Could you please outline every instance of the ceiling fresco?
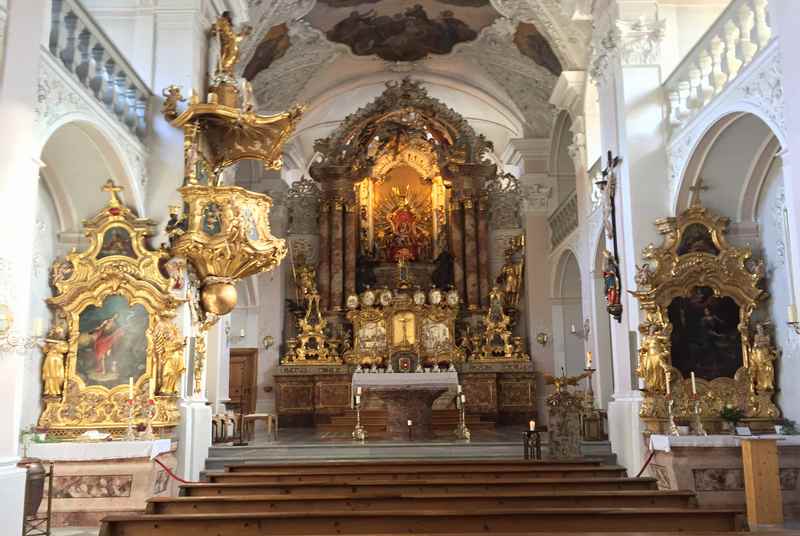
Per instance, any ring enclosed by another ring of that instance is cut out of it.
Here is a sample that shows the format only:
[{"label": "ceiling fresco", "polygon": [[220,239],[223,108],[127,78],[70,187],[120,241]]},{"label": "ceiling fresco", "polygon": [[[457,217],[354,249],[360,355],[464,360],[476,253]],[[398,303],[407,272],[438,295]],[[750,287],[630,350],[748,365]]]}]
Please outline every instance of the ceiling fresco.
[{"label": "ceiling fresco", "polygon": [[556,76],[560,76],[562,70],[562,66],[558,58],[547,40],[533,24],[523,22],[518,24],[514,39],[514,43],[522,54],[526,56],[549,71]]},{"label": "ceiling fresco", "polygon": [[313,26],[324,32],[330,41],[347,45],[355,55],[362,56],[376,55],[386,61],[417,61],[431,54],[449,54],[456,44],[475,40],[481,29],[491,24],[499,15],[489,4],[488,0],[321,0],[304,19]]},{"label": "ceiling fresco", "polygon": [[261,71],[270,67],[274,61],[283,57],[291,45],[288,27],[284,22],[271,28],[257,47],[252,58],[245,68],[243,74],[246,79],[251,80]]}]

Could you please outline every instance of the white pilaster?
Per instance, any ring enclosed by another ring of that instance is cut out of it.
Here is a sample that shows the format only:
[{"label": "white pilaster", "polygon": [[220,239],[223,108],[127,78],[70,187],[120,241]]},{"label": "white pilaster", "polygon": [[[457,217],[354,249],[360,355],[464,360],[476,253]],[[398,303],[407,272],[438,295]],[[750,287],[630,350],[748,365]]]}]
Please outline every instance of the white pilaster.
[{"label": "white pilaster", "polygon": [[[0,73],[0,117],[7,128],[0,129],[0,260],[0,302],[10,307],[14,317],[14,331],[21,335],[31,335],[30,302],[33,240],[37,207],[39,160],[34,132],[37,81],[39,68],[39,49],[46,9],[49,3],[43,0],[13,1],[8,7],[5,41],[5,56]],[[24,396],[22,376],[25,359],[30,359],[30,353],[26,351],[0,353],[0,436],[0,495],[3,499],[0,505],[0,524],[8,534],[20,534],[22,527],[25,471],[16,467],[19,455],[18,442],[22,402]]]}]

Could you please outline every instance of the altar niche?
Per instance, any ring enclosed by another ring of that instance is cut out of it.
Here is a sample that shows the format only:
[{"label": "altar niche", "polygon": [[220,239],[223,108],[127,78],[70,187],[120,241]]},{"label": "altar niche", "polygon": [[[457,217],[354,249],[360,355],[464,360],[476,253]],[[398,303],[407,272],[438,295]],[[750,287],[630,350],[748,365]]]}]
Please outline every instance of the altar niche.
[{"label": "altar niche", "polygon": [[[642,316],[638,374],[644,381],[644,398],[640,413],[650,432],[666,432],[669,399],[673,400],[673,416],[679,421],[689,421],[696,413],[701,418],[705,429],[713,432],[721,427],[720,412],[726,407],[737,407],[745,414],[744,422],[754,429],[769,429],[781,413],[772,400],[776,389],[773,363],[780,353],[773,346],[769,330],[769,311],[764,305],[768,296],[764,284],[765,269],[762,261],[753,259],[751,249],[731,247],[725,236],[729,222],[727,218],[712,213],[696,200],[691,207],[676,217],[657,220],[656,225],[665,239],[660,248],[650,244],[643,252],[644,264],[638,268],[637,280],[638,288],[632,294],[639,300]],[[693,372],[696,378],[696,395],[690,377]]]}]

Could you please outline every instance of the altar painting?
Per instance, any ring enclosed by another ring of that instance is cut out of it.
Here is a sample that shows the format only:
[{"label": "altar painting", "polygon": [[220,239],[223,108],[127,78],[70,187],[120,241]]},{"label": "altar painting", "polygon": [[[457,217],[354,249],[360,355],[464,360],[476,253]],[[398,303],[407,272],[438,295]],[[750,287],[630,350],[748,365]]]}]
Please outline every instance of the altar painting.
[{"label": "altar painting", "polygon": [[451,335],[449,327],[446,322],[438,322],[425,318],[422,324],[422,338],[421,342],[423,349],[426,353],[432,353],[438,350],[446,348],[452,345],[451,339]]},{"label": "altar painting", "polygon": [[360,352],[370,353],[384,350],[387,346],[386,329],[383,321],[365,321],[356,332],[357,343],[357,347]]},{"label": "altar painting", "polygon": [[403,346],[414,345],[416,342],[416,317],[414,313],[409,311],[403,311],[395,314],[393,318],[393,331],[392,342],[394,346]]},{"label": "altar painting", "polygon": [[146,333],[149,323],[149,315],[141,304],[130,305],[125,297],[120,295],[109,295],[99,307],[90,304],[79,316],[79,329],[76,372],[87,386],[96,385],[111,388],[126,381],[129,377],[137,378],[146,372],[147,352],[147,340]]},{"label": "altar painting", "polygon": [[97,256],[98,260],[111,256],[115,256],[119,255],[128,257],[135,258],[136,256],[133,250],[130,234],[124,228],[118,227],[110,227],[103,235],[101,248]]},{"label": "altar painting", "polygon": [[668,308],[669,319],[672,326],[672,365],[679,370],[684,377],[688,377],[693,370],[698,377],[710,380],[719,377],[733,378],[736,372],[743,364],[741,334],[738,327],[740,320],[740,307],[729,297],[715,297],[712,289],[708,287],[696,287],[689,297],[679,297],[674,299]]}]

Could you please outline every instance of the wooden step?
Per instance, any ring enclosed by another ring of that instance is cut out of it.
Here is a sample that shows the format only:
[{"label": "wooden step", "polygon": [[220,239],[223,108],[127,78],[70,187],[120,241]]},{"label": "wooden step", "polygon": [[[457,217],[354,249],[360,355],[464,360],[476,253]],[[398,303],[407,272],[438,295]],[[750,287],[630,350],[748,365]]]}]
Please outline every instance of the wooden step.
[{"label": "wooden step", "polygon": [[600,507],[609,508],[621,505],[632,508],[687,508],[693,505],[694,494],[689,491],[645,491],[570,492],[558,493],[528,493],[497,491],[490,496],[484,493],[452,493],[447,495],[427,493],[376,493],[354,497],[349,494],[313,494],[230,496],[214,497],[156,497],[149,500],[147,514],[229,513],[249,513],[278,511],[289,512],[343,512],[370,509],[405,512],[428,508],[447,508],[457,504],[462,509],[517,508],[571,508]]},{"label": "wooden step", "polygon": [[266,473],[274,471],[280,473],[290,471],[294,474],[343,474],[357,472],[362,474],[384,472],[430,471],[439,472],[452,471],[457,472],[466,470],[484,472],[497,470],[502,471],[518,468],[541,467],[554,468],[598,466],[605,464],[602,459],[548,460],[533,460],[515,459],[509,460],[473,459],[443,459],[439,460],[327,461],[300,463],[293,462],[285,463],[241,463],[225,465],[225,470],[229,472],[262,472]]},{"label": "wooden step", "polygon": [[194,536],[229,535],[233,536],[296,535],[339,535],[344,533],[355,535],[378,535],[397,533],[461,534],[465,532],[558,533],[567,530],[578,532],[587,531],[633,531],[646,527],[649,532],[672,531],[678,526],[683,530],[726,532],[736,530],[738,511],[721,509],[643,508],[501,509],[463,511],[459,508],[438,509],[429,508],[418,511],[401,513],[376,509],[335,514],[322,512],[262,512],[256,513],[111,516],[104,519],[99,536],[142,536],[165,535],[174,536],[189,535]]},{"label": "wooden step", "polygon": [[280,494],[303,493],[349,493],[354,496],[364,493],[406,493],[425,492],[445,494],[460,492],[492,493],[498,490],[505,490],[523,492],[548,492],[630,490],[657,490],[657,481],[653,478],[604,478],[544,479],[506,478],[504,479],[474,479],[468,482],[461,479],[450,480],[401,482],[393,481],[373,481],[354,484],[301,482],[276,484],[250,483],[211,483],[185,484],[180,486],[181,495],[194,496]]},{"label": "wooden step", "polygon": [[622,477],[626,476],[625,468],[618,466],[599,466],[554,468],[535,466],[521,466],[503,471],[488,471],[466,470],[455,471],[411,470],[399,472],[361,473],[356,471],[344,474],[296,474],[291,471],[280,472],[276,471],[264,472],[236,472],[210,471],[205,474],[207,481],[217,483],[252,482],[271,484],[298,482],[321,483],[336,483],[351,484],[370,481],[386,481],[409,482],[419,480],[430,482],[440,480],[495,480],[511,478],[545,479],[568,478],[593,478]]}]

